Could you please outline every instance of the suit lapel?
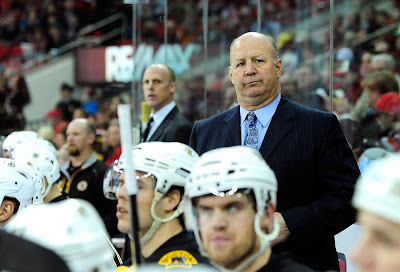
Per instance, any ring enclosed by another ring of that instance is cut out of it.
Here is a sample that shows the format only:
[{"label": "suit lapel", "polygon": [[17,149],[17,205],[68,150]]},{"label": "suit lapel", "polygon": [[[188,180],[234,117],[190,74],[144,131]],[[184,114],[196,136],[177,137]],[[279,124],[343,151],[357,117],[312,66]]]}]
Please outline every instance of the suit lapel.
[{"label": "suit lapel", "polygon": [[237,107],[227,112],[227,116],[225,117],[223,121],[225,124],[223,127],[223,131],[224,139],[227,141],[222,145],[225,146],[230,146],[241,145],[241,138],[240,119],[240,115],[239,106],[237,106]]},{"label": "suit lapel", "polygon": [[293,126],[293,119],[295,115],[293,109],[290,104],[290,103],[286,98],[282,96],[282,98],[274,115],[269,126],[260,149],[260,152],[263,156],[266,161],[276,146],[282,138]]},{"label": "suit lapel", "polygon": [[173,118],[174,118],[178,111],[177,107],[174,107],[171,111],[162,122],[155,132],[154,133],[150,138],[149,141],[156,141],[162,137],[164,133],[165,127],[166,129]]}]

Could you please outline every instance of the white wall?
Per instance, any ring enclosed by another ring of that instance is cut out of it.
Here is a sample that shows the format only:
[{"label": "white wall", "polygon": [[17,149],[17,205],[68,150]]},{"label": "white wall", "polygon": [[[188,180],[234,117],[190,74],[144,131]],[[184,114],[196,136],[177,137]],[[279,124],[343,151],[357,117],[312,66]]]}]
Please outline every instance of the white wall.
[{"label": "white wall", "polygon": [[24,108],[25,118],[30,121],[44,118],[44,114],[55,106],[60,97],[60,91],[59,93],[60,86],[64,81],[72,86],[75,86],[75,61],[74,54],[70,53],[49,63],[44,64],[40,67],[36,68],[31,71],[24,74],[31,96],[31,103]]}]

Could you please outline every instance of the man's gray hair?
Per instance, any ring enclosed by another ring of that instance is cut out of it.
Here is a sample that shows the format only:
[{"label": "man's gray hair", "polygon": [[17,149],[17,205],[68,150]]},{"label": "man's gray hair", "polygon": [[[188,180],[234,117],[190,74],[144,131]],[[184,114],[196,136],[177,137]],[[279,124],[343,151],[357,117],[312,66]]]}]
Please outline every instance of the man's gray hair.
[{"label": "man's gray hair", "polygon": [[393,56],[385,53],[381,53],[372,57],[371,61],[371,65],[372,65],[376,62],[378,62],[382,61],[386,63],[388,69],[390,70],[394,69],[395,65],[395,62]]}]

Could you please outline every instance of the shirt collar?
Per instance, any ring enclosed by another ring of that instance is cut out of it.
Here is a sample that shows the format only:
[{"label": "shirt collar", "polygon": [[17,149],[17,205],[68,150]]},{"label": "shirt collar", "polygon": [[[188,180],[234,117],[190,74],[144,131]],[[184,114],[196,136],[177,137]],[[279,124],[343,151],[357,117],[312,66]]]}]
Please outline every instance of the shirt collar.
[{"label": "shirt collar", "polygon": [[156,124],[161,123],[172,110],[176,105],[177,104],[173,101],[172,101],[154,114],[150,114],[150,118],[153,117],[153,119]]},{"label": "shirt collar", "polygon": [[[278,94],[278,95],[272,102],[265,106],[261,108],[254,110],[254,111],[257,117],[257,121],[258,119],[262,125],[262,126],[266,126],[276,111],[277,108],[281,98],[281,93]],[[241,127],[242,125],[246,119],[247,115],[250,111],[240,106],[240,111]]]}]

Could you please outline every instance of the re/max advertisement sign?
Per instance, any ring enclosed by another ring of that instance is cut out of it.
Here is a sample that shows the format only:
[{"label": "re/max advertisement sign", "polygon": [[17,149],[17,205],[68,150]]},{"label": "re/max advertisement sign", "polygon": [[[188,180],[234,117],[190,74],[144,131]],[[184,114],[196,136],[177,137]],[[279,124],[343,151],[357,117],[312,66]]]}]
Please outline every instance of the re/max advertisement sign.
[{"label": "re/max advertisement sign", "polygon": [[132,45],[114,46],[95,48],[86,48],[78,49],[76,53],[76,72],[77,82],[82,83],[95,83],[118,82],[126,83],[132,81],[132,76],[135,81],[140,81],[144,71],[147,67],[154,63],[164,63],[171,67],[175,72],[177,76],[192,68],[193,64],[193,59],[199,60],[201,51],[201,46],[196,44],[181,45],[177,44],[159,45],[140,44],[135,51]]}]

